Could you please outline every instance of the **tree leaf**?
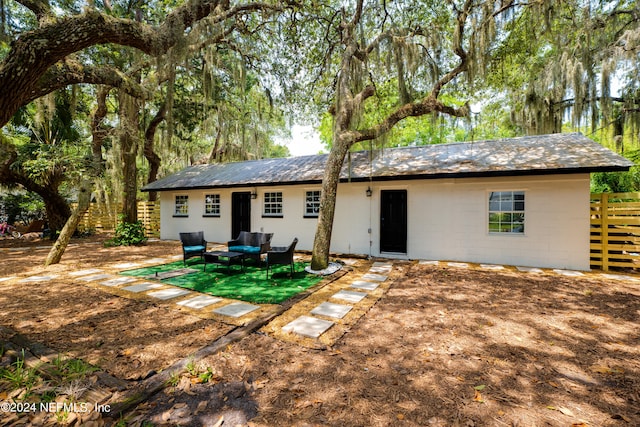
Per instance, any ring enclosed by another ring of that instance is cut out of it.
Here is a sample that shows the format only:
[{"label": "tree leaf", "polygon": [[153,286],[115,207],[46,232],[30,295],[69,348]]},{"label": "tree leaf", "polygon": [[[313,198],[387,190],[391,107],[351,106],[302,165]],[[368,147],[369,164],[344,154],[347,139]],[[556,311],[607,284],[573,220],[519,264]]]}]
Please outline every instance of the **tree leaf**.
[{"label": "tree leaf", "polygon": [[570,409],[563,407],[558,407],[558,411],[565,415],[573,417],[575,417],[575,415]]}]

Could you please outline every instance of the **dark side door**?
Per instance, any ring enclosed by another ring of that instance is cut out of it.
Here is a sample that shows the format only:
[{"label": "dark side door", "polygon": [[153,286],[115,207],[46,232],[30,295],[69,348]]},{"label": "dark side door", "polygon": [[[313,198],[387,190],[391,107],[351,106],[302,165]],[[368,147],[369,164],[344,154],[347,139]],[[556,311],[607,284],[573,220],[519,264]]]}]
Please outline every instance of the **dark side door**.
[{"label": "dark side door", "polygon": [[380,252],[407,253],[407,190],[381,190],[381,197],[380,237]]},{"label": "dark side door", "polygon": [[232,217],[231,224],[232,222],[231,238],[234,239],[239,235],[240,231],[251,231],[251,226],[250,222],[251,214],[251,192],[232,192]]}]

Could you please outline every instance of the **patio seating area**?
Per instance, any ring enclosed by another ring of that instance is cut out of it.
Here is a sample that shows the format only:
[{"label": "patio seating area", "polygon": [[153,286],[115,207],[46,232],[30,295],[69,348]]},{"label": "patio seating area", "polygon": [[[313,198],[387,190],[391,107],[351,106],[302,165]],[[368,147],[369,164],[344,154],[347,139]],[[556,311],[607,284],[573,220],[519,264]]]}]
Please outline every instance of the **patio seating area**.
[{"label": "patio seating area", "polygon": [[[148,279],[158,277],[158,282],[214,296],[262,304],[276,304],[282,302],[320,282],[322,277],[308,274],[304,272],[304,262],[300,261],[295,262],[295,269],[297,273],[290,275],[288,265],[285,272],[279,271],[268,280],[265,275],[265,270],[259,266],[247,265],[243,269],[233,268],[210,268],[204,271],[197,262],[189,262],[186,270],[181,261],[130,270],[122,271],[122,275]],[[182,274],[171,275],[166,273],[182,269]]]},{"label": "patio seating area", "polygon": [[185,266],[190,258],[199,257],[203,264],[203,272],[206,272],[206,264],[226,265],[228,274],[232,274],[231,265],[240,265],[242,272],[245,272],[245,262],[246,258],[253,259],[259,268],[263,263],[263,257],[266,262],[266,279],[270,278],[268,272],[278,265],[287,265],[290,271],[289,277],[293,278],[295,273],[294,254],[298,239],[294,238],[290,245],[284,246],[270,247],[273,233],[253,232],[241,231],[236,239],[228,241],[226,251],[219,247],[214,250],[208,250],[203,231],[179,233],[183,255],[183,265]]}]

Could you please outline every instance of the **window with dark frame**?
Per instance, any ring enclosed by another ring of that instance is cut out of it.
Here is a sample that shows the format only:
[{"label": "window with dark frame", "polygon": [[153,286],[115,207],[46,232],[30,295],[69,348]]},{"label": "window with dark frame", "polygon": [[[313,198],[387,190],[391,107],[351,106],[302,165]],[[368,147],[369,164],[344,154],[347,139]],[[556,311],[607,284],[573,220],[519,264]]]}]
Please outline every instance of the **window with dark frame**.
[{"label": "window with dark frame", "polygon": [[264,195],[263,216],[272,217],[283,217],[283,199],[282,192],[265,192]]},{"label": "window with dark frame", "polygon": [[320,200],[321,190],[314,190],[312,191],[306,191],[305,196],[305,208],[304,217],[318,217],[319,212],[320,208]]},{"label": "window with dark frame", "polygon": [[525,191],[498,191],[489,193],[489,219],[488,221],[489,233],[509,233],[524,234],[525,228]]},{"label": "window with dark frame", "polygon": [[205,194],[205,209],[204,216],[219,217],[220,215],[220,194]]},{"label": "window with dark frame", "polygon": [[175,198],[174,212],[174,216],[188,216],[188,195],[176,195]]}]

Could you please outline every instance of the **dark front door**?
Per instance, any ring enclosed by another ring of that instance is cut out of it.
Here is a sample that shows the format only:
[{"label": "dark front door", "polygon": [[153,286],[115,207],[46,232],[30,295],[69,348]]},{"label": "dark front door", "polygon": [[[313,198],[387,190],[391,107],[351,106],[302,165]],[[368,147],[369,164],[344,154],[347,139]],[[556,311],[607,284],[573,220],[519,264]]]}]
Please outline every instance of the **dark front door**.
[{"label": "dark front door", "polygon": [[234,239],[239,235],[240,231],[251,231],[250,217],[251,199],[251,192],[232,192],[232,232],[231,238]]},{"label": "dark front door", "polygon": [[380,238],[380,248],[381,252],[386,252],[407,253],[407,190],[381,190],[381,196]]}]

